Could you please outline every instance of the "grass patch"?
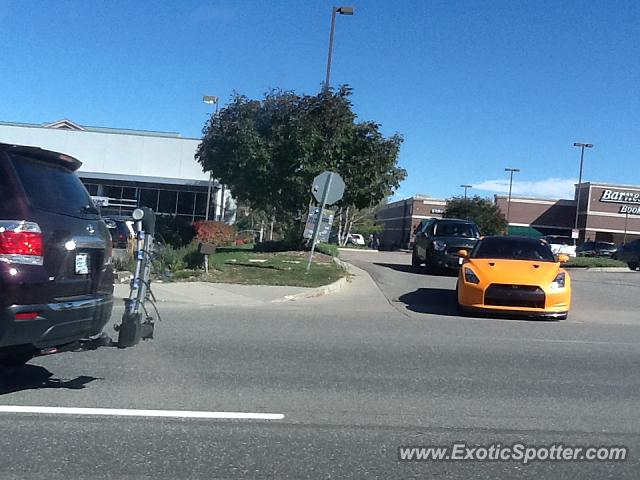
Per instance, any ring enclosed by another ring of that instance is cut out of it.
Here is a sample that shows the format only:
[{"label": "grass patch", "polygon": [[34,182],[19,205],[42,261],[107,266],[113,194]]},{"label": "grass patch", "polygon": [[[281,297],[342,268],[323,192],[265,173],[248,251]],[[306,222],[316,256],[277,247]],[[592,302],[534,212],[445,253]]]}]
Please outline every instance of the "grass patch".
[{"label": "grass patch", "polygon": [[339,252],[338,250],[338,246],[334,244],[324,243],[320,243],[316,245],[315,249],[316,251],[329,256],[336,257],[337,257]]},{"label": "grass patch", "polygon": [[221,283],[230,283],[252,285],[270,285],[316,287],[331,283],[346,275],[346,271],[334,262],[331,257],[321,254],[315,254],[310,273],[306,273],[308,254],[304,252],[260,253],[256,252],[236,250],[237,251],[219,251],[209,257],[210,270],[208,275],[201,272],[197,280]]},{"label": "grass patch", "polygon": [[571,268],[595,268],[618,267],[627,267],[627,264],[621,261],[605,257],[577,257],[575,258],[571,258],[570,261],[565,264],[564,263],[564,267]]}]

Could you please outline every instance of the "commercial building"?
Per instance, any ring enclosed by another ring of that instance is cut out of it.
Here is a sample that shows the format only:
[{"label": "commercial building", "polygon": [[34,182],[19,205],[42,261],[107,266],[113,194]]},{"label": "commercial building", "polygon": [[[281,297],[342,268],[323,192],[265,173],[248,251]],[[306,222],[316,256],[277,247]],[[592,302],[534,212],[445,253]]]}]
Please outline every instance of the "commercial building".
[{"label": "commercial building", "polygon": [[222,185],[208,176],[194,158],[200,139],[182,137],[179,133],[120,129],[84,126],[65,119],[45,124],[32,124],[0,122],[0,142],[35,146],[72,155],[83,163],[78,174],[90,193],[101,206],[103,215],[126,217],[136,206],[147,206],[162,214],[176,215],[195,220],[207,218],[232,222],[235,208],[230,192]]},{"label": "commercial building", "polygon": [[[577,224],[578,243],[588,240],[606,241],[621,244],[640,237],[640,186],[585,182],[576,186],[575,198],[571,200],[548,200],[528,198],[512,198],[509,213],[509,223],[512,230],[525,229],[543,234],[557,234],[571,236],[576,222],[576,199],[580,196]],[[496,201],[502,211],[506,213],[508,197],[504,196],[496,196]]]},{"label": "commercial building", "polygon": [[[527,197],[512,197],[510,206],[506,195],[495,195],[495,202],[506,217],[508,211],[509,233],[532,236],[553,235],[573,236],[576,219],[576,202],[579,194],[580,199],[577,220],[577,243],[592,240],[612,242],[619,244],[640,238],[640,186],[586,182],[576,186],[574,199],[546,199]],[[424,218],[442,218],[446,207],[446,200],[436,199],[421,195],[387,204],[376,216],[376,222],[383,227],[380,233],[381,244],[384,249],[408,248],[412,242],[415,229]]]},{"label": "commercial building", "polygon": [[434,218],[442,218],[444,214],[447,200],[435,199],[425,195],[417,195],[413,197],[389,203],[382,208],[376,215],[376,223],[382,226],[382,230],[378,234],[380,241],[381,248],[388,249],[407,248],[413,239],[413,232],[423,219]]}]

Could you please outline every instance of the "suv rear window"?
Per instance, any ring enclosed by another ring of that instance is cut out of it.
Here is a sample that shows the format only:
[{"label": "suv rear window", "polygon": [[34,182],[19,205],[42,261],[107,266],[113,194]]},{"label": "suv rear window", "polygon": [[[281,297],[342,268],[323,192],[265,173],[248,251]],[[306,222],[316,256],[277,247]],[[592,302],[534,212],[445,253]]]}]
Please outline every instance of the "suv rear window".
[{"label": "suv rear window", "polygon": [[35,208],[78,217],[94,217],[98,214],[85,188],[78,177],[72,172],[56,165],[36,160],[20,155],[12,155],[13,164],[25,192],[31,205]]},{"label": "suv rear window", "polygon": [[435,226],[435,237],[456,237],[475,238],[479,238],[480,234],[478,230],[474,224],[459,222],[437,222]]}]

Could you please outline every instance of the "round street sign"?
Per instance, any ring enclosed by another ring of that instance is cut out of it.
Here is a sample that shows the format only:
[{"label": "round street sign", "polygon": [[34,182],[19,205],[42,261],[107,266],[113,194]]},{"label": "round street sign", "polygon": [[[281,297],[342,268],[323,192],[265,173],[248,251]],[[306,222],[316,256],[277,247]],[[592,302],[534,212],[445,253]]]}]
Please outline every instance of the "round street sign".
[{"label": "round street sign", "polygon": [[325,171],[314,178],[312,185],[312,194],[317,201],[321,203],[324,201],[327,206],[335,203],[340,200],[343,196],[345,188],[345,184],[340,175],[334,172]]}]

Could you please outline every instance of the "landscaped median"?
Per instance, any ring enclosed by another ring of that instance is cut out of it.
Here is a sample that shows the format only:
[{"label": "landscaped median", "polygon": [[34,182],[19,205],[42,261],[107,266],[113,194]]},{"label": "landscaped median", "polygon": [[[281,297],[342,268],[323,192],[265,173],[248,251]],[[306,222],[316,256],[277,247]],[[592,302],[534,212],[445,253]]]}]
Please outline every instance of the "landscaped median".
[{"label": "landscaped median", "polygon": [[[252,285],[265,285],[307,287],[313,288],[328,285],[348,276],[348,272],[342,263],[333,259],[338,250],[322,245],[314,255],[310,271],[306,271],[309,252],[293,250],[266,252],[258,250],[270,249],[269,245],[264,246],[244,245],[233,247],[218,247],[216,253],[208,255],[209,272],[205,274],[204,263],[204,255],[199,253],[197,244],[192,244],[181,248],[159,247],[157,259],[154,263],[154,269],[159,280],[167,282],[192,281]],[[119,264],[122,269],[132,270],[131,261]]]},{"label": "landscaped median", "polygon": [[601,268],[610,269],[617,269],[628,270],[627,264],[621,261],[605,257],[577,257],[569,259],[571,260],[562,266],[566,268],[603,269]]}]

